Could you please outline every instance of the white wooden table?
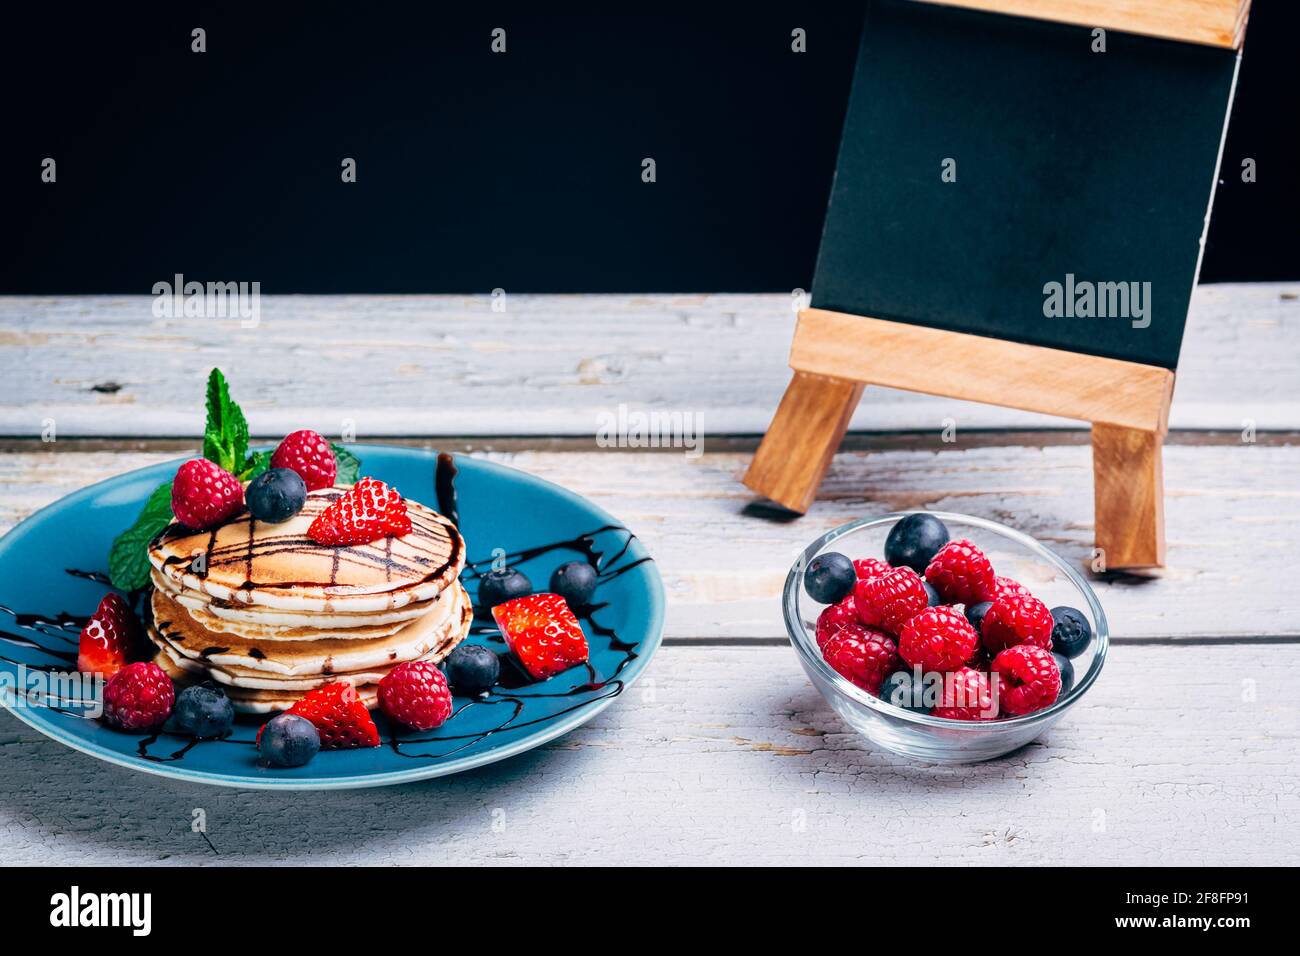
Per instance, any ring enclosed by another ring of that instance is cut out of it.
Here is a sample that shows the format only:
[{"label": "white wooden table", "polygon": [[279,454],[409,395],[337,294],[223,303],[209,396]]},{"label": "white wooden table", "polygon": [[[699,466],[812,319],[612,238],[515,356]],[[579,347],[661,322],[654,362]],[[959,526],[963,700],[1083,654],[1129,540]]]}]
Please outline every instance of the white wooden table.
[{"label": "white wooden table", "polygon": [[[301,426],[336,435],[350,421],[360,441],[400,440],[479,453],[563,484],[610,510],[640,535],[658,560],[670,601],[665,643],[642,682],[587,726],[542,749],[484,770],[413,786],[327,794],[264,794],[177,784],[109,766],[45,740],[6,714],[0,715],[0,834],[6,863],[563,863],[1294,863],[1300,855],[1300,620],[1294,580],[1300,568],[1300,285],[1203,286],[1194,296],[1165,457],[1170,567],[1154,578],[1119,575],[1096,584],[1115,631],[1107,670],[1082,704],[1041,742],[1000,761],[961,768],[921,766],[874,751],[841,724],[806,681],[784,639],[776,595],[797,547],[843,520],[912,506],[956,510],[1008,522],[1082,563],[1091,544],[1091,475],[1087,434],[1073,423],[939,399],[869,390],[814,509],[802,520],[778,524],[741,513],[751,497],[738,480],[787,380],[784,358],[794,318],[788,296],[510,296],[506,314],[493,313],[488,297],[264,297],[257,329],[221,320],[155,319],[144,297],[0,298],[0,436],[0,528],[87,483],[196,448],[203,377],[214,364],[225,369],[257,435],[274,438]],[[705,454],[597,447],[597,415],[620,405],[702,415]],[[190,828],[196,808],[206,811],[207,839]],[[957,442],[939,440],[944,419],[956,421]]]}]

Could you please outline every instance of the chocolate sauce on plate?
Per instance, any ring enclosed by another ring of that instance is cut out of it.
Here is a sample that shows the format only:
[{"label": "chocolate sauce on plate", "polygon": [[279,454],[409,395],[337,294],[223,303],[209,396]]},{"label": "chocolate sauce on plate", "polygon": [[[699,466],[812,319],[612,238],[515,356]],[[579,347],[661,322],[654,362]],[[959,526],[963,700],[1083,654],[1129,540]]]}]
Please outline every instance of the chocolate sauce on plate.
[{"label": "chocolate sauce on plate", "polygon": [[[540,683],[531,680],[504,650],[504,641],[490,615],[477,605],[469,634],[487,644],[500,646],[502,667],[498,685],[474,698],[456,696],[454,712],[442,726],[431,732],[408,731],[392,726],[376,711],[382,740],[392,752],[407,759],[437,761],[467,752],[497,734],[553,721],[586,707],[597,706],[621,694],[626,686],[621,674],[637,656],[637,643],[621,640],[614,629],[597,618],[610,604],[599,601],[574,612],[587,626],[594,657],[616,656],[613,666],[602,671],[590,662]],[[53,663],[24,663],[29,670],[75,670],[78,635],[88,618],[61,612],[52,616],[21,613],[0,605],[0,615],[7,615],[21,634],[0,630],[0,660],[21,663],[11,655],[19,649],[33,650],[55,659]],[[574,552],[597,570],[598,588],[652,559],[625,560],[634,536],[624,527],[611,524],[562,540],[517,551],[505,557],[511,565],[519,564],[556,552]],[[257,727],[268,718],[240,716],[231,735],[221,739],[195,740],[167,728],[138,737],[137,756],[154,762],[178,762],[198,748],[219,745],[254,748]],[[439,453],[434,478],[439,511],[458,526],[457,469],[452,454]],[[203,567],[210,568],[213,561],[244,562],[249,569],[254,552],[250,519],[249,543],[244,547],[216,549],[215,534],[210,536]],[[457,732],[466,713],[481,713],[485,708],[501,714],[485,729]],[[492,565],[493,557],[467,563],[461,578],[471,588]],[[101,572],[67,569],[69,574],[108,585],[107,579]],[[131,602],[137,604],[147,627],[152,603],[134,594]],[[310,543],[272,540],[269,546],[290,550]],[[49,709],[74,717],[85,716],[52,704]],[[556,710],[543,704],[548,701],[572,701]],[[201,652],[206,656],[224,650],[213,646]],[[342,560],[356,559],[346,554],[354,549],[341,548]],[[392,561],[391,550],[381,560]]]}]

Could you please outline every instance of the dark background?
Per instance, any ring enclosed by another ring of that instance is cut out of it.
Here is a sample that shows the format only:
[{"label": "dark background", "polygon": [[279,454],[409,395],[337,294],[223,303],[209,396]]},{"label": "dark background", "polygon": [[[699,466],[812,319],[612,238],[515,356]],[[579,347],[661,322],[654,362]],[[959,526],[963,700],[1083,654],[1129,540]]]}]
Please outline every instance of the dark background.
[{"label": "dark background", "polygon": [[[177,272],[196,280],[261,281],[263,292],[426,292],[785,291],[810,285],[862,15],[861,4],[655,5],[651,14],[622,15],[565,4],[542,16],[517,3],[449,13],[437,5],[224,4],[187,9],[126,5],[80,10],[62,5],[8,5],[0,16],[0,73],[4,94],[0,181],[0,293],[140,293]],[[1282,0],[1255,0],[1201,281],[1290,279],[1300,276],[1295,238],[1300,209],[1294,152],[1299,6]],[[489,31],[507,29],[508,54],[491,54]],[[1257,159],[1259,182],[1240,183],[1240,160]],[[208,52],[190,53],[190,29],[206,28]],[[358,160],[358,183],[339,182],[345,155]],[[789,52],[793,27],[808,31],[808,53]],[[658,182],[646,185],[640,178],[643,157],[656,159]],[[40,182],[40,162],[55,157],[59,182]]]}]

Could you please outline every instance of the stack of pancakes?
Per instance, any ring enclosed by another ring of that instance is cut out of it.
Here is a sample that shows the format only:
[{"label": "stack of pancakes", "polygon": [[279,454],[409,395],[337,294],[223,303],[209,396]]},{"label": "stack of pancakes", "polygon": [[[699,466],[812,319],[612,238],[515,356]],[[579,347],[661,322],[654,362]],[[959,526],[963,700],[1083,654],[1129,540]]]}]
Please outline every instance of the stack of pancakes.
[{"label": "stack of pancakes", "polygon": [[467,635],[474,610],[458,579],[465,562],[464,542],[449,519],[408,499],[413,532],[357,546],[325,546],[306,537],[310,522],[346,490],[337,487],[310,492],[302,512],[285,522],[271,525],[246,513],[213,530],[194,532],[174,522],[151,543],[148,555],[153,568],[149,636],[158,649],[155,660],[173,679],[185,683],[212,680],[222,684],[237,711],[263,714],[286,709],[311,689],[333,681],[350,680],[368,708],[376,706],[377,684],[398,663],[416,660],[440,661]]}]

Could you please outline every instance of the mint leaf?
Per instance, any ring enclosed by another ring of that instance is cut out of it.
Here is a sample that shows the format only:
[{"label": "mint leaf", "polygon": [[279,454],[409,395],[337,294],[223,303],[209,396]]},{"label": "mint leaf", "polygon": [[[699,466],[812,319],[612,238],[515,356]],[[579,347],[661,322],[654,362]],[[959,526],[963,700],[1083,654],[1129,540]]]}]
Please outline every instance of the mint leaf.
[{"label": "mint leaf", "polygon": [[203,449],[204,457],[233,474],[238,474],[248,467],[248,426],[242,410],[230,397],[227,383],[221,371],[215,367],[210,374],[207,387],[207,415],[204,433]]},{"label": "mint leaf", "polygon": [[357,457],[341,445],[332,442],[331,447],[337,462],[337,470],[336,483],[348,485],[355,484],[360,474],[361,462]]},{"label": "mint leaf", "polygon": [[170,480],[156,489],[147,500],[134,524],[115,539],[111,547],[109,557],[109,577],[114,587],[126,591],[142,589],[149,583],[150,565],[147,554],[148,543],[172,521],[171,498],[172,484]]},{"label": "mint leaf", "polygon": [[260,451],[252,454],[247,460],[244,469],[237,474],[240,481],[251,481],[269,469],[273,451]]}]

